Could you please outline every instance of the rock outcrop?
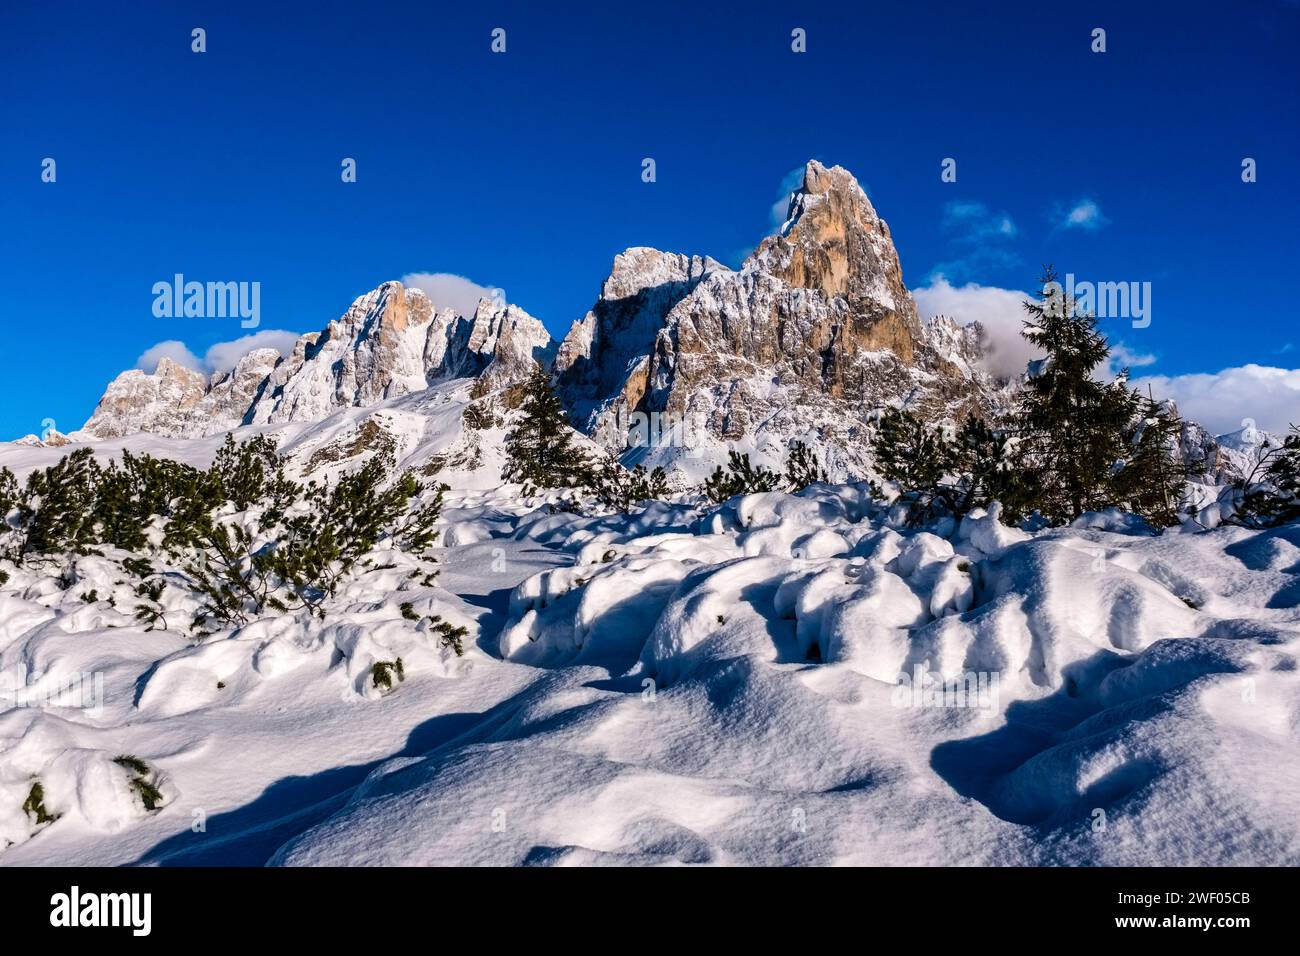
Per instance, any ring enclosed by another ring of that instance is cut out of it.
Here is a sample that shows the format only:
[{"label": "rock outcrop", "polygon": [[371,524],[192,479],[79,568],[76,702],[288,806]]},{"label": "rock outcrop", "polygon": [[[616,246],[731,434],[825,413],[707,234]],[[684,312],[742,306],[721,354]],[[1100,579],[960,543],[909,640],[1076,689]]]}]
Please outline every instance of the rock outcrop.
[{"label": "rock outcrop", "polygon": [[163,357],[152,372],[134,369],[123,372],[109,385],[92,416],[77,436],[98,439],[116,438],[139,432],[148,432],[172,438],[192,436],[192,413],[209,392],[208,376]]},{"label": "rock outcrop", "polygon": [[245,425],[317,421],[341,408],[366,407],[455,378],[476,377],[496,389],[524,379],[533,361],[551,361],[553,341],[540,322],[515,306],[482,300],[473,317],[463,317],[450,310],[437,310],[422,291],[389,282],[355,300],[349,309],[324,329],[300,337],[287,357],[272,349],[257,349],[242,357],[230,371],[208,376],[164,358],[152,373],[134,369],[123,373],[112,383],[77,438],[105,440],[143,431],[174,438],[202,437]]},{"label": "rock outcrop", "polygon": [[939,419],[993,403],[999,388],[978,362],[979,330],[958,328],[954,323],[921,324],[888,230],[851,173],[810,161],[780,233],[766,238],[736,272],[715,262],[637,248],[619,256],[594,308],[570,330],[559,350],[555,378],[579,425],[609,449],[626,449],[629,426],[640,415],[682,425],[658,430],[670,439],[629,455],[636,460],[680,467],[697,456],[714,462],[722,446],[737,445],[774,464],[783,460],[792,438],[813,443],[836,474],[861,473],[866,451],[865,428],[872,416],[887,405],[906,405]]}]

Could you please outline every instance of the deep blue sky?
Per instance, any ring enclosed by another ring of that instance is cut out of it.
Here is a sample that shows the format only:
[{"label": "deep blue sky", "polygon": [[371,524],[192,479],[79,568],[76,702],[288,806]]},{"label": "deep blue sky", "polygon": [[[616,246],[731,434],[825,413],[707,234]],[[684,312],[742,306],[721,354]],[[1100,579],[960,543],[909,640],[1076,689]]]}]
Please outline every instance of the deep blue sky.
[{"label": "deep blue sky", "polygon": [[[1300,9],[1288,0],[1223,3],[674,3],[565,5],[548,3],[152,3],[67,5],[6,0],[0,13],[0,310],[9,350],[0,389],[0,438],[38,430],[48,416],[66,431],[81,425],[107,382],[158,340],[183,339],[195,352],[244,334],[234,319],[155,319],[150,287],[180,271],[189,278],[262,282],[262,329],[317,330],[377,283],[416,271],[453,272],[498,287],[559,335],[593,303],[614,255],[631,244],[712,255],[733,264],[767,232],[782,178],[811,156],[852,169],[892,227],[909,286],[922,286],[937,267],[954,281],[1027,289],[1047,260],[1083,276],[1153,281],[1153,325],[1141,331],[1118,327],[1127,346],[1159,357],[1149,370],[1170,376],[1254,362],[1300,367],[1293,294],[1298,216]],[[982,204],[992,222],[1011,219],[1015,232],[972,244],[951,217],[952,203]],[[1096,230],[1058,228],[1059,217],[1082,198],[1096,202],[1108,224]],[[1242,157],[1258,159],[1259,183],[1240,182]],[[358,159],[359,182],[340,183],[342,157]],[[1108,53],[1089,52],[1092,27],[1107,28]],[[790,52],[791,28],[808,30],[808,54]],[[940,182],[942,158],[958,159],[958,183]],[[507,29],[508,53],[491,54],[489,32]],[[208,53],[190,52],[192,27],[207,29]],[[57,159],[58,183],[40,182],[40,161]],[[655,157],[659,181],[642,183],[640,161]]]}]

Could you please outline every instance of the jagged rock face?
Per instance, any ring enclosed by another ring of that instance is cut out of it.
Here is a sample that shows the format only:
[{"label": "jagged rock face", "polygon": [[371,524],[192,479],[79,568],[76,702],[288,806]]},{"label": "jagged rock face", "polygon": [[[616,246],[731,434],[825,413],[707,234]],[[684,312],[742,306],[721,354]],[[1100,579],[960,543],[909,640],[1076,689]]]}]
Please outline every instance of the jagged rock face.
[{"label": "jagged rock face", "polygon": [[462,317],[451,310],[436,310],[423,292],[391,281],[354,301],[348,311],[321,331],[301,336],[286,358],[273,349],[257,349],[242,357],[231,371],[210,378],[165,359],[152,374],[135,369],[121,374],[110,387],[78,437],[104,440],[143,431],[176,438],[203,437],[243,425],[317,421],[342,408],[371,406],[395,397],[421,391],[436,381],[478,376],[483,388],[494,390],[524,379],[535,361],[549,362],[553,350],[550,336],[540,322],[515,306],[481,301],[473,318]]},{"label": "jagged rock face", "polygon": [[669,311],[710,273],[731,271],[711,258],[661,252],[638,246],[616,256],[611,273],[603,285],[599,301],[583,319],[575,323],[559,347],[554,370],[562,384],[564,396],[575,419],[590,430],[599,424],[591,418],[599,405],[617,395],[627,407],[636,407],[645,393],[649,358]]},{"label": "jagged rock face", "polygon": [[551,365],[556,349],[552,338],[541,322],[514,305],[500,305],[483,298],[479,303],[464,350],[455,369],[444,368],[443,375],[447,377],[478,375],[476,393],[483,394],[524,381],[532,371],[534,364]]},{"label": "jagged rock face", "polygon": [[865,426],[875,409],[904,403],[931,416],[947,417],[988,405],[998,387],[978,362],[980,329],[965,330],[946,320],[931,328],[920,323],[887,228],[850,173],[813,162],[806,167],[802,189],[791,199],[790,217],[779,234],[766,239],[736,273],[709,260],[695,260],[647,249],[633,249],[619,257],[595,307],[572,329],[562,345],[556,367],[558,385],[577,422],[606,447],[622,448],[633,413],[658,414],[666,421],[682,421],[689,435],[632,457],[648,463],[682,466],[688,440],[707,446],[738,445],[774,463],[783,460],[788,442],[795,437],[816,444],[836,472],[860,472],[866,456]]},{"label": "jagged rock face", "polygon": [[803,183],[791,200],[787,220],[778,234],[765,238],[745,265],[764,272],[792,287],[819,290],[829,298],[842,298],[855,316],[872,322],[891,317],[915,337],[922,334],[916,307],[903,281],[900,263],[887,224],[880,218],[856,179],[846,170],[838,166],[828,169],[814,160],[806,164]]},{"label": "jagged rock face", "polygon": [[196,433],[209,434],[239,426],[261,393],[263,386],[271,372],[281,360],[281,355],[275,348],[256,349],[241,357],[232,370],[226,373],[214,375],[208,392],[190,417],[189,430]]},{"label": "jagged rock face", "polygon": [[162,358],[153,373],[134,369],[123,372],[109,385],[92,416],[81,431],[86,436],[97,439],[109,439],[145,431],[169,437],[188,437],[192,412],[203,400],[208,391],[209,381],[202,373],[185,367],[167,358]]},{"label": "jagged rock face", "polygon": [[316,420],[338,407],[367,405],[426,387],[425,349],[436,349],[455,315],[436,313],[425,294],[392,281],[355,300],[351,307],[323,331],[303,338],[286,364],[293,362],[269,388],[264,390],[247,417],[252,424]]}]

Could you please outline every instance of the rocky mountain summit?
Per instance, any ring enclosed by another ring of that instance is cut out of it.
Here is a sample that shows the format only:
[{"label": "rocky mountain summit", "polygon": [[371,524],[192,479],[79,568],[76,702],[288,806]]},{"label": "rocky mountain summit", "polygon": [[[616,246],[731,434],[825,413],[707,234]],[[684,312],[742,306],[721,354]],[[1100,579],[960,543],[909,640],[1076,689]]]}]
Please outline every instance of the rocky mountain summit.
[{"label": "rocky mountain summit", "polygon": [[499,389],[524,377],[534,361],[550,361],[552,340],[540,322],[515,306],[482,299],[474,316],[466,318],[450,310],[436,310],[423,291],[389,282],[355,300],[346,313],[319,332],[302,335],[286,357],[274,349],[257,349],[242,357],[231,371],[208,376],[164,357],[152,373],[136,369],[123,372],[109,386],[89,421],[75,437],[99,441],[145,431],[173,438],[197,438],[242,426],[316,421],[342,408],[366,407],[455,378],[477,377]]},{"label": "rocky mountain summit", "polygon": [[[736,445],[772,462],[781,461],[792,438],[813,444],[834,473],[861,472],[866,462],[865,426],[881,408],[901,404],[938,419],[996,405],[1001,387],[979,364],[981,329],[941,319],[922,324],[904,280],[888,228],[850,172],[810,161],[780,232],[765,239],[736,272],[713,261],[636,248],[619,255],[593,309],[571,329],[559,349],[554,373],[562,395],[582,429],[608,447],[620,448],[630,420],[637,414],[682,422],[696,455],[711,461],[723,456],[702,451]],[[679,445],[658,445],[637,456],[650,463],[678,466],[690,458]]]},{"label": "rocky mountain summit", "polygon": [[[436,305],[420,290],[389,281],[358,299],[325,329],[301,336],[286,356],[274,349],[253,349],[230,370],[209,375],[164,358],[153,371],[127,370],[110,384],[93,415],[72,440],[106,440],[143,432],[174,438],[200,438],[246,425],[272,427],[339,419],[328,447],[312,447],[310,461],[345,462],[376,447],[423,457],[410,463],[450,478],[498,462],[497,441],[513,403],[511,390],[538,361],[547,367],[577,430],[628,462],[664,466],[685,481],[697,480],[734,447],[778,467],[795,439],[810,445],[834,479],[863,474],[869,465],[867,431],[873,419],[889,405],[910,408],[932,422],[954,422],[973,410],[995,418],[1009,403],[1013,385],[989,372],[983,329],[938,315],[923,321],[906,285],[890,231],[851,172],[810,160],[790,201],[785,223],[734,270],[711,258],[633,246],[617,256],[594,304],[557,344],[540,322],[515,305],[483,298],[470,317]],[[1239,459],[1193,422],[1184,433],[1184,456],[1205,476],[1230,474]]]}]

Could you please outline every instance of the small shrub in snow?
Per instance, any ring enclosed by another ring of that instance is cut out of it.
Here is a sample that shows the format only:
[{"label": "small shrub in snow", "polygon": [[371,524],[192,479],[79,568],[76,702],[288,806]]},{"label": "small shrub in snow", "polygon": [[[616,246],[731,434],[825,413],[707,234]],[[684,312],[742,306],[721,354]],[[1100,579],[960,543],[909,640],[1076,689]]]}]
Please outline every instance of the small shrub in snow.
[{"label": "small shrub in snow", "polygon": [[[402,551],[418,559],[413,575],[429,586],[437,573],[424,553],[436,542],[445,486],[424,487],[408,472],[393,477],[391,456],[380,455],[330,485],[299,485],[289,480],[274,441],[261,435],[239,444],[229,434],[206,471],[173,461],[124,453],[121,461],[99,466],[86,448],[75,451],[51,467],[33,472],[21,489],[12,474],[0,468],[0,504],[6,519],[0,526],[0,556],[20,564],[63,563],[59,584],[66,591],[79,583],[71,557],[93,553],[113,557],[136,582],[134,617],[148,629],[168,627],[161,596],[168,585],[154,570],[153,560],[160,558],[184,571],[167,579],[200,604],[191,626],[201,632],[247,623],[267,613],[302,611],[324,617],[326,604],[344,581],[376,568],[368,555],[382,548]],[[93,588],[81,596],[89,604],[100,599]]]},{"label": "small shrub in snow", "polygon": [[469,636],[468,628],[456,626],[456,624],[450,624],[435,614],[429,620],[429,630],[438,635],[438,648],[449,648],[454,651],[457,657],[464,657],[465,649],[465,637]]},{"label": "small shrub in snow", "polygon": [[981,417],[968,416],[953,435],[928,425],[910,411],[889,408],[878,421],[872,443],[876,467],[881,476],[898,484],[908,508],[908,521],[915,524],[946,515],[962,517],[977,507],[986,507],[993,500],[1013,501],[1024,496],[1018,493],[1019,472],[1014,466],[1014,444],[1005,433],[993,430]]},{"label": "small shrub in snow", "polygon": [[616,455],[610,453],[592,473],[588,483],[593,494],[605,507],[624,513],[630,512],[635,506],[643,502],[664,499],[670,494],[665,471],[659,466],[648,472],[642,464],[630,470],[623,466]]},{"label": "small shrub in snow", "polygon": [[457,657],[464,655],[463,641],[468,635],[468,630],[463,626],[456,626],[445,621],[438,615],[424,617],[417,612],[411,602],[404,602],[400,606],[403,617],[418,624],[429,621],[428,630],[439,636],[439,644],[441,648],[453,650]]},{"label": "small shrub in snow", "polygon": [[0,482],[5,489],[0,495],[8,504],[6,511],[12,514],[3,530],[0,554],[16,563],[42,560],[51,555],[62,553],[90,554],[96,541],[92,509],[94,503],[99,470],[89,449],[79,449],[48,468],[33,470],[20,494],[10,474]]},{"label": "small shrub in snow", "polygon": [[45,797],[42,784],[38,781],[34,781],[27,797],[22,807],[23,812],[33,819],[34,823],[39,827],[53,822],[58,819],[59,815],[50,813],[44,803]]},{"label": "small shrub in snow", "polygon": [[133,755],[120,755],[114,759],[114,763],[126,769],[130,775],[129,785],[140,797],[145,810],[152,812],[162,805],[163,795],[152,780],[153,772],[146,762]]},{"label": "small shrub in snow", "polygon": [[1300,430],[1294,426],[1281,445],[1263,449],[1249,474],[1232,485],[1228,492],[1235,500],[1235,510],[1228,522],[1254,528],[1273,527],[1300,519]]},{"label": "small shrub in snow", "polygon": [[456,626],[444,621],[435,614],[431,619],[431,630],[439,636],[440,647],[452,649],[458,658],[464,655],[463,641],[468,635],[468,629],[463,626]]},{"label": "small shrub in snow", "polygon": [[398,657],[393,661],[377,661],[373,663],[371,671],[373,687],[385,691],[390,691],[393,686],[393,676],[396,675],[398,682],[404,681],[404,666],[402,658]]},{"label": "small shrub in snow", "polygon": [[743,454],[731,450],[726,470],[719,465],[699,490],[711,503],[719,504],[736,495],[773,491],[780,486],[782,476],[763,466],[752,466],[747,453]]},{"label": "small shrub in snow", "polygon": [[144,599],[144,603],[138,604],[134,612],[135,619],[141,623],[146,625],[145,630],[150,631],[160,627],[164,630],[168,629],[164,610],[161,603],[161,598],[167,583],[160,579],[141,581],[135,588],[136,595]]},{"label": "small shrub in snow", "polygon": [[795,440],[791,442],[785,468],[785,480],[789,491],[796,493],[814,484],[828,482],[828,478],[814,452],[804,442]]},{"label": "small shrub in snow", "polygon": [[[325,617],[325,602],[357,571],[364,556],[386,538],[395,548],[419,555],[435,542],[445,486],[438,486],[429,501],[409,507],[426,490],[408,471],[389,483],[392,458],[379,454],[355,472],[343,476],[332,486],[307,485],[305,489],[282,482],[277,468],[269,477],[254,467],[243,468],[244,484],[231,494],[247,496],[249,503],[266,502],[257,522],[258,534],[236,515],[224,516],[212,511],[198,514],[182,534],[189,560],[184,567],[203,601],[194,628],[245,624],[268,609],[281,613],[302,610]],[[249,449],[248,455],[261,457],[261,449]],[[260,487],[265,499],[254,498]]]}]

